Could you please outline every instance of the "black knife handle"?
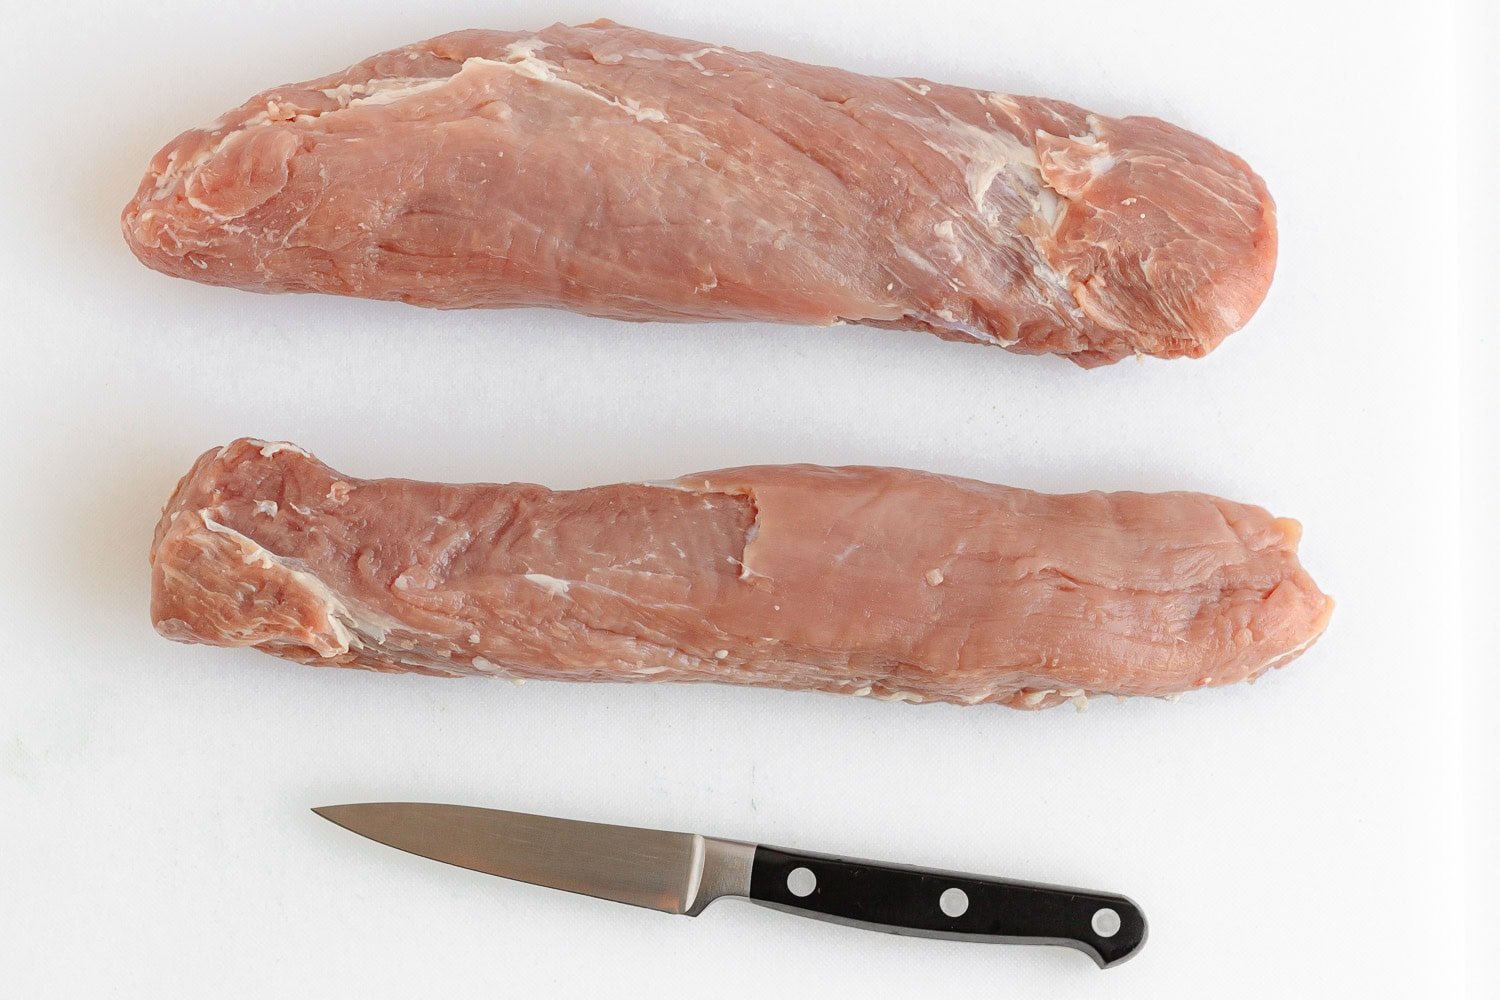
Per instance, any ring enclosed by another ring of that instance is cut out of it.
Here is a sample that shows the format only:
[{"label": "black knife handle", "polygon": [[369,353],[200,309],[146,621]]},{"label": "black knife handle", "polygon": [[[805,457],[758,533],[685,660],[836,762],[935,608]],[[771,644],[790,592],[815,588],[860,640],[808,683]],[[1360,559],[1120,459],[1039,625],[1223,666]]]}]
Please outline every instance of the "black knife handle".
[{"label": "black knife handle", "polygon": [[1147,936],[1147,923],[1139,907],[1125,896],[1032,883],[838,857],[758,845],[752,861],[750,897],[753,901],[800,915],[897,934],[969,941],[1063,945],[1086,953],[1102,968],[1122,962],[1140,949]]}]

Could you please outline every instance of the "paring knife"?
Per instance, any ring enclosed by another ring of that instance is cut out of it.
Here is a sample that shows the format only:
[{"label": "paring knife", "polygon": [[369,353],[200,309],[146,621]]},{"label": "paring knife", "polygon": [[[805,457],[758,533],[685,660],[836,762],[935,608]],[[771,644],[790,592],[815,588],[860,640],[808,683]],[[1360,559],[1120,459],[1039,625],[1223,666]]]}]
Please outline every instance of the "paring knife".
[{"label": "paring knife", "polygon": [[714,899],[736,896],[795,914],[889,933],[963,941],[1061,945],[1083,951],[1103,969],[1121,963],[1139,951],[1148,935],[1145,917],[1133,901],[1121,895],[839,857],[689,834],[602,824],[466,806],[414,803],[369,803],[319,807],[314,812],[354,833],[413,854],[492,875],[672,913],[696,916]]}]

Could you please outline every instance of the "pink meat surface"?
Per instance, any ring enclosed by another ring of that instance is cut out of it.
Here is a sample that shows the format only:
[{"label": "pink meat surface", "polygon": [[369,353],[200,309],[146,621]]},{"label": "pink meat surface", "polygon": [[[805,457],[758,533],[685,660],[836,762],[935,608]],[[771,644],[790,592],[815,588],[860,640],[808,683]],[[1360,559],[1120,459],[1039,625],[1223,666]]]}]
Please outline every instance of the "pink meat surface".
[{"label": "pink meat surface", "polygon": [[334,75],[265,91],[203,128],[185,132],[158,153],[122,220],[126,240],[143,263],[167,274],[255,291],[328,292],[442,307],[546,306],[629,320],[748,320],[823,325],[846,322],[918,330],[1030,354],[1055,353],[1092,367],[1136,354],[1200,357],[1248,320],[1269,289],[1276,252],[1275,209],[1262,181],[1237,157],[1193,133],[1152,118],[1096,116],[1070,104],[900,78],[880,78],[672,38],[602,21],[536,32],[460,31],[381,54]]},{"label": "pink meat surface", "polygon": [[797,465],[730,469],[654,484],[625,484],[558,493],[536,485],[453,485],[344,477],[294,446],[244,439],[202,455],[167,504],[152,545],[152,618],[159,633],[180,641],[250,647],[301,662],[394,671],[582,681],[707,681],[923,701],[1042,707],[1099,694],[1162,696],[1254,678],[1293,659],[1321,634],[1333,608],[1295,558],[1299,525],[1256,508],[1196,493],[1051,495],[906,470]]}]

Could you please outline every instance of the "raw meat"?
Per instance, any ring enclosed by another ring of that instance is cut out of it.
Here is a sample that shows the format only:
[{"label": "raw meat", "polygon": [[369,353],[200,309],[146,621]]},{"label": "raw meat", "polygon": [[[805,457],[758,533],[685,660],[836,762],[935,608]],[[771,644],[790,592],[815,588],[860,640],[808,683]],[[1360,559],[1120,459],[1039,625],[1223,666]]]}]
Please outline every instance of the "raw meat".
[{"label": "raw meat", "polygon": [[1200,357],[1248,320],[1270,286],[1276,250],[1274,207],[1263,183],[1242,160],[1197,135],[1149,117],[1103,117],[1059,101],[1003,95],[911,78],[877,78],[658,35],[604,21],[537,32],[462,31],[386,52],[331,76],[265,91],[206,127],[185,132],[158,153],[122,220],[128,244],[146,265],[175,276],[256,291],[330,292],[441,307],[547,306],[630,320],[751,320],[823,325],[845,322],[918,330],[1030,354],[1055,353],[1091,367],[1136,354]]},{"label": "raw meat", "polygon": [[1251,679],[1294,658],[1322,632],[1333,607],[1297,562],[1299,526],[1253,507],[1192,493],[1047,495],[949,477],[895,469],[788,466],[729,469],[665,482],[555,492],[536,485],[453,485],[343,477],[293,445],[241,440],[201,456],[166,506],[152,546],[152,618],[159,633],[180,641],[251,647],[301,662],[394,671],[585,681],[707,681],[866,695],[895,700],[1043,707],[1096,694],[1163,696]]}]

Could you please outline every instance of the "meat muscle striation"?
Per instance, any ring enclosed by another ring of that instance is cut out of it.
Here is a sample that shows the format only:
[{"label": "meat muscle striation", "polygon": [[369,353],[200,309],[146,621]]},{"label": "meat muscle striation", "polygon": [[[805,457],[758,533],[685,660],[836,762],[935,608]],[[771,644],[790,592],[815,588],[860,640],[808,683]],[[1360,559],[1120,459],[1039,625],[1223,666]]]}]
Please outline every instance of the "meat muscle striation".
[{"label": "meat muscle striation", "polygon": [[630,320],[749,320],[824,325],[845,322],[918,330],[1031,354],[1054,352],[1089,367],[1134,355],[1201,356],[1249,319],[1270,286],[1276,250],[1274,207],[1263,183],[1240,159],[1193,133],[1152,118],[1096,116],[1070,104],[900,78],[879,78],[673,38],[603,22],[537,32],[461,31],[377,55],[331,76],[267,90],[203,128],[186,131],[158,153],[122,220],[127,241],[143,262],[170,275],[257,291],[328,292],[442,307],[547,306]]},{"label": "meat muscle striation", "polygon": [[162,635],[181,641],[248,647],[307,663],[426,673],[583,681],[705,681],[927,701],[1037,708],[1098,694],[1162,696],[1250,679],[1290,661],[1321,633],[1333,608],[1296,560],[1297,524],[1253,507],[1194,493],[1046,495],[950,477],[894,469],[781,466],[729,469],[656,484],[626,484],[564,492],[533,485],[454,485],[344,477],[294,446],[243,439],[201,456],[166,505],[152,548],[152,619]]}]

